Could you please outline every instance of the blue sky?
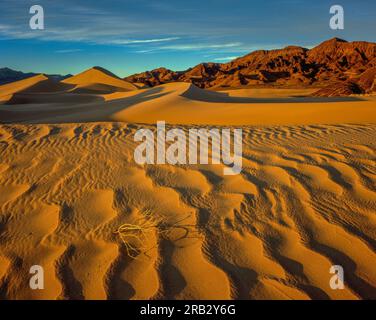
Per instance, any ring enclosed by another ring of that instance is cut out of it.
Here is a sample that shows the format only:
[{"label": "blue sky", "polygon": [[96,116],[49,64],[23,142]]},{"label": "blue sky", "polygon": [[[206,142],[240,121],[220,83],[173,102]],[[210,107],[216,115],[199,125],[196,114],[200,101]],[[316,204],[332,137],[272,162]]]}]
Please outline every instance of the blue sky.
[{"label": "blue sky", "polygon": [[[271,49],[293,44],[310,47],[330,38],[339,37],[348,40],[376,41],[376,1],[370,0],[307,1],[303,0],[194,0],[187,1],[177,0],[90,0],[0,0],[0,67],[8,67],[26,72],[61,73],[77,73],[95,65],[99,65],[121,76],[165,66],[174,70],[182,70],[202,62],[225,62],[233,58],[258,49]],[[334,4],[341,4],[345,10],[345,31],[334,31],[329,28],[329,7]],[[43,5],[45,13],[45,30],[30,30],[29,25],[29,8],[35,4]]]}]

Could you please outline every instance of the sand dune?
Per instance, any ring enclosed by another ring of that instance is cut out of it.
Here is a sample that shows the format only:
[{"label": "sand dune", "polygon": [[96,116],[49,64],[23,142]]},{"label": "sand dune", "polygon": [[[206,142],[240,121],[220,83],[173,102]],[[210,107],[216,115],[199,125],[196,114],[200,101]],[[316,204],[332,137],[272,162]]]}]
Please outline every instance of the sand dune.
[{"label": "sand dune", "polygon": [[99,67],[94,67],[79,74],[68,78],[62,81],[63,83],[76,85],[76,89],[87,90],[93,92],[97,91],[101,92],[105,89],[104,86],[107,86],[107,91],[110,87],[112,91],[115,87],[119,91],[125,91],[136,90],[137,88],[136,86],[126,81],[119,78],[115,75],[104,69]]},{"label": "sand dune", "polygon": [[[141,299],[164,298],[191,299],[342,299],[376,298],[376,252],[375,125],[319,125],[243,127],[245,134],[243,162],[243,172],[237,176],[223,176],[221,165],[169,166],[137,166],[133,159],[133,135],[140,125],[116,123],[87,123],[51,125],[1,125],[0,130],[0,145],[2,157],[0,169],[0,226],[2,231],[0,245],[0,293],[2,298],[65,299]],[[140,241],[133,244],[141,250],[135,259],[129,255],[125,244],[116,232],[125,223],[142,226],[146,230]],[[32,291],[27,288],[30,264],[45,265],[47,290]],[[334,264],[343,265],[346,273],[346,290],[332,290],[329,286],[329,267]],[[165,225],[170,226],[167,234],[162,232]],[[158,220],[166,223],[153,228]]]},{"label": "sand dune", "polygon": [[[93,68],[58,84],[41,75],[0,87],[0,153],[0,297],[6,299],[333,299],[376,299],[376,173],[375,169],[376,97],[357,96],[342,98],[306,97],[312,93],[306,90],[247,89],[217,92],[203,90],[186,83],[171,83],[151,88],[139,89],[100,68]],[[154,131],[157,120],[165,120],[169,126],[179,123],[186,132],[190,124],[206,126],[241,126],[243,130],[243,171],[238,176],[223,176],[223,165],[195,165],[189,166],[153,165],[139,166],[134,162],[135,131],[146,126]],[[44,265],[46,290],[29,290],[28,283],[30,265]],[[332,290],[329,285],[331,265],[342,265],[345,270],[345,290]]]},{"label": "sand dune", "polygon": [[10,100],[15,93],[26,90],[42,82],[48,81],[47,77],[41,74],[41,75],[34,76],[26,79],[14,82],[0,86],[0,102],[6,102]]},{"label": "sand dune", "polygon": [[17,93],[27,93],[31,94],[46,93],[51,93],[62,92],[73,88],[73,85],[66,84],[49,79],[46,75],[41,74],[32,77],[7,84],[0,86],[0,95],[1,99],[4,99],[10,95]]},{"label": "sand dune", "polygon": [[49,78],[42,74],[4,85],[0,86],[0,102],[10,105],[24,104],[55,103],[65,103],[74,104],[93,101],[103,101],[99,95],[128,91],[137,90],[138,87],[117,77],[106,70],[98,67],[94,67],[79,74],[68,78],[59,82]]},{"label": "sand dune", "polygon": [[[376,121],[375,97],[349,97],[341,98],[299,97],[281,94],[280,96],[265,98],[265,91],[261,97],[257,93],[252,96],[252,88],[246,97],[233,96],[237,93],[216,92],[204,90],[187,83],[171,83],[152,88],[122,92],[112,92],[105,94],[90,94],[90,89],[84,90],[79,86],[81,94],[77,94],[77,103],[73,103],[75,99],[71,92],[64,93],[57,95],[39,93],[22,96],[29,102],[27,106],[13,104],[0,106],[0,122],[53,123],[61,123],[111,121],[146,123],[156,123],[160,118],[169,123],[182,124],[251,125],[303,124],[320,123],[324,124],[339,123],[367,123]],[[52,103],[41,108],[38,104],[48,102],[50,98]],[[272,89],[270,95],[276,94]],[[103,84],[99,88],[103,88]]]}]

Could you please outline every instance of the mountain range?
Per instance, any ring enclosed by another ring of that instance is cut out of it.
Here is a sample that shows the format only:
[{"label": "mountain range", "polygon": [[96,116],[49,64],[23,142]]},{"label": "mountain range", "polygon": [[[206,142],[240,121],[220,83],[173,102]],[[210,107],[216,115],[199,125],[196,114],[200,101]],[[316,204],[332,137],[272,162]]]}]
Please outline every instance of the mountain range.
[{"label": "mountain range", "polygon": [[[354,94],[366,94],[376,92],[376,43],[361,41],[349,42],[337,38],[333,38],[311,49],[295,46],[274,50],[261,50],[255,51],[227,63],[202,63],[183,71],[174,71],[162,67],[157,69],[136,74],[121,79],[105,69],[98,67],[92,68],[89,74],[105,81],[100,85],[89,85],[88,73],[84,72],[77,76],[67,75],[43,75],[52,81],[75,85],[84,80],[79,77],[84,77],[85,86],[74,90],[94,91],[107,91],[114,87],[126,90],[138,87],[152,87],[171,82],[189,82],[200,88],[217,90],[232,88],[260,86],[288,87],[315,87],[319,89],[312,95],[319,96],[344,96]],[[36,73],[24,73],[6,68],[0,68],[0,84],[4,84],[33,77]],[[113,80],[108,82],[109,76]]]},{"label": "mountain range", "polygon": [[[376,73],[376,43],[360,41],[350,42],[337,38],[333,38],[311,49],[295,46],[289,46],[283,49],[255,51],[227,63],[202,63],[185,71],[177,72],[164,68],[160,68],[126,77],[125,80],[135,83],[142,83],[149,86],[154,86],[173,81],[179,81],[190,82],[201,88],[231,88],[243,86],[262,85],[270,85],[286,87],[297,86],[305,86],[330,87],[318,94],[332,95],[330,94],[367,93],[376,89],[374,78]],[[330,92],[329,88],[334,88],[334,92]]]}]

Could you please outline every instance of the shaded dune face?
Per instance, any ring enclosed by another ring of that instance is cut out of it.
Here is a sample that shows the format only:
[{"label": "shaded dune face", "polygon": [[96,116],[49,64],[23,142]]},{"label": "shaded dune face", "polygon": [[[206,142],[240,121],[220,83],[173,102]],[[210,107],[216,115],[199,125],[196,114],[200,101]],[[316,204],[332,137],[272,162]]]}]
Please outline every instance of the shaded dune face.
[{"label": "shaded dune face", "polygon": [[98,67],[94,67],[79,74],[68,78],[62,81],[57,81],[54,79],[42,74],[25,79],[0,86],[0,103],[14,105],[22,104],[57,103],[82,103],[103,100],[96,96],[118,92],[125,92],[139,89],[136,86],[119,78],[103,68]]},{"label": "shaded dune face", "polygon": [[225,92],[217,92],[201,89],[189,83],[178,82],[170,83],[151,88],[130,90],[113,86],[117,84],[93,83],[83,81],[74,85],[63,82],[62,85],[73,85],[67,91],[35,92],[33,88],[14,93],[12,97],[6,104],[0,105],[0,123],[57,123],[110,122],[114,121],[138,123],[155,123],[162,119],[169,123],[179,124],[226,125],[251,125],[302,124],[321,123],[325,124],[338,123],[370,123],[376,118],[375,97],[312,97],[310,89],[295,90],[273,89],[256,90],[252,89],[243,89],[240,96],[235,89]]},{"label": "shaded dune face", "polygon": [[[137,166],[133,158],[135,144],[133,137],[136,130],[146,127],[135,124],[97,122],[76,124],[20,125],[0,125],[0,297],[4,299],[284,299],[376,299],[376,219],[375,124],[243,126],[243,171],[238,176],[223,176],[223,165],[169,166]],[[45,268],[45,290],[28,289],[29,267],[36,263]],[[345,290],[332,290],[329,285],[331,265],[342,265],[345,271]],[[137,236],[129,239],[126,232],[119,233],[120,227],[131,226],[143,230],[131,234]]]}]

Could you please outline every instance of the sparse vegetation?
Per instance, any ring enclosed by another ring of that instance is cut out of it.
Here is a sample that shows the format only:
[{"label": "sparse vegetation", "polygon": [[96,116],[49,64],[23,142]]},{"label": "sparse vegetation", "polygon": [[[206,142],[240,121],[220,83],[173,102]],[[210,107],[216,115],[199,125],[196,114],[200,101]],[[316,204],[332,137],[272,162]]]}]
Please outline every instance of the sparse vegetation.
[{"label": "sparse vegetation", "polygon": [[[197,238],[199,237],[196,225],[190,224],[184,224],[191,216],[191,214],[184,217],[184,218],[171,222],[160,216],[152,213],[153,212],[149,209],[142,212],[142,217],[134,223],[126,223],[121,225],[114,233],[118,235],[123,243],[129,257],[136,259],[142,254],[146,254],[145,255],[157,246],[157,242],[153,245],[149,245],[150,242],[154,233],[157,238],[156,242],[160,239],[164,239],[177,242],[176,241],[187,238]],[[183,230],[183,234],[177,237],[172,235],[172,231],[179,230]]]}]

